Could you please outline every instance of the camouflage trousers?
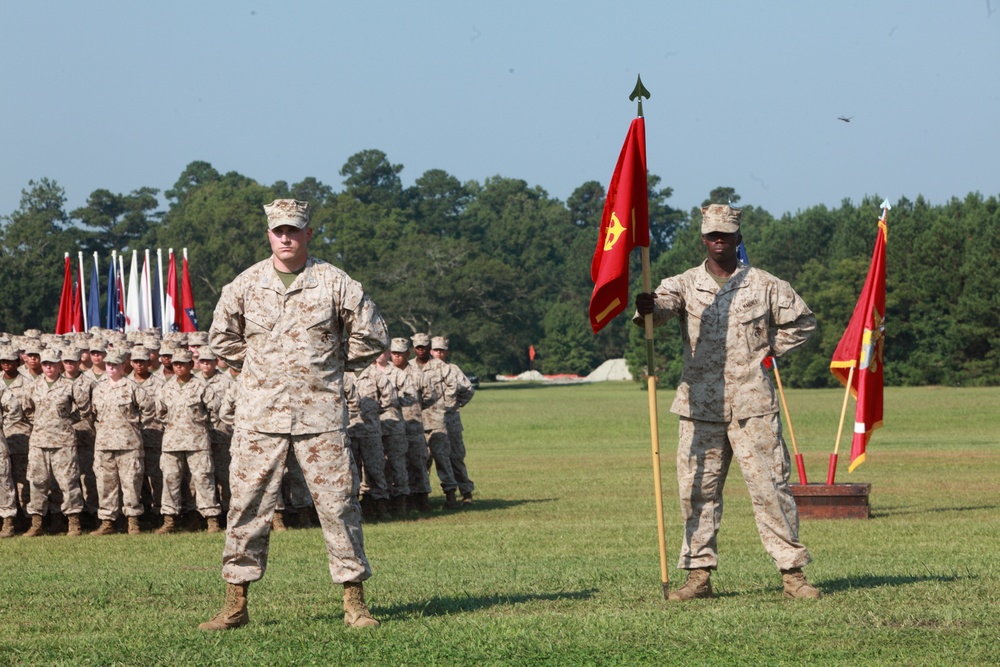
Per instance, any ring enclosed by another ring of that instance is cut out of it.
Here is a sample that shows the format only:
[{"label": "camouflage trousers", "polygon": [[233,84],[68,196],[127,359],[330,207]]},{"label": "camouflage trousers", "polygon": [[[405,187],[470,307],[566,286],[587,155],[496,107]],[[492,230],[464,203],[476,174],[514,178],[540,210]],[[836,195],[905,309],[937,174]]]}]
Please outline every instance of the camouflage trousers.
[{"label": "camouflage trousers", "polygon": [[160,461],[163,477],[163,489],[160,506],[162,515],[179,515],[182,511],[182,487],[186,469],[190,475],[197,511],[204,517],[212,517],[221,515],[221,508],[216,496],[215,481],[211,451],[207,449],[198,451],[162,451]]},{"label": "camouflage trousers", "polygon": [[27,507],[30,497],[30,486],[27,479],[29,440],[29,436],[22,434],[7,435],[8,449],[10,457],[12,477],[16,502],[22,513],[27,514]]},{"label": "camouflage trousers", "polygon": [[474,483],[469,477],[465,462],[466,450],[463,437],[463,427],[457,419],[446,419],[448,435],[450,443],[450,456],[453,474],[460,492],[464,494],[474,491]]},{"label": "camouflage trousers", "polygon": [[310,492],[305,480],[303,471],[295,455],[294,449],[290,449],[286,457],[284,471],[282,477],[281,491],[278,496],[276,510],[284,512],[288,506],[297,511],[312,507],[312,502]]},{"label": "camouflage trousers", "polygon": [[455,491],[458,487],[451,462],[451,444],[447,429],[443,428],[425,431],[425,436],[430,452],[430,456],[436,468],[443,492]]},{"label": "camouflage trousers", "polygon": [[98,511],[99,503],[94,466],[94,446],[95,438],[94,433],[86,430],[76,430],[76,434],[78,464],[80,475],[80,482],[84,505],[84,511],[90,514],[94,514]]},{"label": "camouflage trousers", "polygon": [[142,429],[143,451],[143,467],[142,504],[154,513],[160,513],[160,506],[163,490],[163,478],[160,460],[161,454],[163,431],[155,429]]},{"label": "camouflage trousers", "polygon": [[56,486],[62,493],[61,512],[66,515],[79,514],[83,509],[83,499],[80,483],[80,474],[76,446],[53,448],[30,447],[28,454],[28,466],[27,475],[30,487],[30,498],[27,508],[28,515],[45,515],[49,509],[49,497]]},{"label": "camouflage trousers", "polygon": [[407,468],[408,441],[405,432],[398,433],[383,433],[382,442],[385,455],[385,474],[387,482],[389,495],[393,497],[410,495],[411,491],[409,484],[409,476]]},{"label": "camouflage trousers", "polygon": [[407,442],[406,465],[408,476],[408,485],[411,493],[431,493],[427,462],[428,458],[428,448],[422,426],[417,430],[411,430],[408,426],[406,434]]},{"label": "camouflage trousers", "polygon": [[747,484],[759,535],[766,550],[780,570],[796,568],[811,562],[807,550],[798,540],[798,512],[788,485],[790,470],[789,456],[781,434],[781,423],[777,413],[723,423],[680,419],[677,468],[681,513],[686,527],[678,567],[682,569],[717,568],[717,536],[723,512],[723,491],[730,464],[735,455]]},{"label": "camouflage trousers", "polygon": [[223,513],[228,511],[230,496],[229,476],[231,435],[212,430],[211,435],[211,450],[216,486]]},{"label": "camouflage trousers", "polygon": [[11,461],[8,448],[5,440],[0,437],[0,518],[13,518],[17,512],[17,505],[13,481]]},{"label": "camouflage trousers", "polygon": [[389,492],[385,469],[385,456],[381,437],[358,434],[350,438],[351,448],[361,464],[363,480],[361,489],[375,499],[389,499]]},{"label": "camouflage trousers", "polygon": [[296,436],[253,432],[237,428],[233,436],[230,478],[232,494],[227,526],[222,573],[224,580],[236,584],[253,582],[262,578],[266,569],[272,518],[280,491],[283,468],[288,450],[293,448],[312,494],[327,548],[330,573],[334,583],[362,582],[372,575],[364,550],[360,505],[357,498],[359,487],[358,469],[345,436],[341,431]]},{"label": "camouflage trousers", "polygon": [[95,454],[95,461],[94,465],[99,501],[98,518],[103,521],[115,521],[122,512],[127,516],[141,516],[144,510],[141,500],[143,477],[143,452],[139,450],[97,450]]}]

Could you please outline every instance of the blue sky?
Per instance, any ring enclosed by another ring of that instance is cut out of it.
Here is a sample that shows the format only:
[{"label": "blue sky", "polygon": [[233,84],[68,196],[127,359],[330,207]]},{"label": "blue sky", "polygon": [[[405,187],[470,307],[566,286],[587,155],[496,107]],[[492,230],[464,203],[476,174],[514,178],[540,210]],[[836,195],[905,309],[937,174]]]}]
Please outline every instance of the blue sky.
[{"label": "blue sky", "polygon": [[1000,195],[1000,0],[829,2],[593,2],[587,1],[425,2],[48,2],[0,0],[5,36],[0,42],[0,216],[14,211],[29,180],[47,177],[65,187],[69,209],[82,205],[97,187],[124,194],[144,185],[166,191],[189,162],[205,159],[221,172],[236,171],[265,184],[314,177],[340,190],[339,170],[350,155],[372,147],[386,152],[408,186],[427,169],[441,168],[465,182],[497,175],[520,178],[563,200],[588,179],[607,184],[636,105],[627,99],[639,73],[653,97],[645,103],[648,168],[674,189],[671,205],[688,210],[719,185],[734,187],[744,200],[775,214],[877,194],[889,198],[924,196],[936,205],[972,191]]}]

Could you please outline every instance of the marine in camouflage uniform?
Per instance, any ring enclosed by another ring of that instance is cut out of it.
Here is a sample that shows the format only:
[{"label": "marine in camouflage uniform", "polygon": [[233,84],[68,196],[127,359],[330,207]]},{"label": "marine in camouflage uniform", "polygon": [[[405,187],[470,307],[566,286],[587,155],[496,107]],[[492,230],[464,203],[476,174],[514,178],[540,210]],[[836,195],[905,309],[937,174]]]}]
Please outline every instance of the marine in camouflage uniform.
[{"label": "marine in camouflage uniform", "polygon": [[[88,414],[83,414],[76,410],[73,415],[73,424],[77,445],[77,455],[80,474],[80,482],[84,505],[84,513],[92,518],[96,516],[99,504],[94,467],[94,444],[95,432],[93,420],[93,410]],[[62,355],[63,373],[65,377],[75,383],[83,385],[85,391],[91,394],[96,383],[93,379],[82,372],[80,365],[82,350],[71,347],[64,350]]]},{"label": "marine in camouflage uniform", "polygon": [[783,575],[786,597],[818,597],[820,592],[807,584],[800,570],[811,558],[798,538],[798,512],[789,488],[789,456],[782,437],[776,394],[762,361],[769,355],[779,356],[806,342],[816,327],[815,316],[787,282],[736,260],[741,211],[722,204],[703,208],[702,238],[709,255],[706,262],[679,275],[663,280],[653,295],[639,294],[634,324],[644,326],[643,313],[651,313],[655,326],[672,317],[679,317],[684,348],[684,363],[681,380],[671,411],[680,416],[677,468],[681,509],[686,529],[678,566],[691,571],[686,586],[670,594],[671,600],[712,596],[709,573],[718,566],[717,535],[723,511],[723,487],[734,454],[748,486],[758,531],[764,546]]},{"label": "marine in camouflage uniform", "polygon": [[222,415],[223,405],[227,395],[233,390],[234,380],[228,372],[219,371],[217,367],[217,358],[206,344],[200,347],[198,363],[201,379],[211,388],[215,403],[210,411],[211,420],[209,426],[209,432],[214,473],[220,502],[223,512],[227,512],[229,507],[230,491],[229,484],[230,450],[232,435],[232,425],[224,421]]},{"label": "marine in camouflage uniform", "polygon": [[[147,512],[157,515],[161,513],[161,500],[163,492],[163,476],[161,464],[163,433],[163,424],[154,413],[147,415],[143,414],[140,418],[140,428],[142,439],[143,468],[142,503]],[[132,373],[129,378],[143,389],[148,400],[154,403],[164,383],[163,376],[151,371],[151,360],[155,353],[144,345],[133,347],[131,358]]]},{"label": "marine in camouflage uniform", "polygon": [[407,509],[407,499],[411,492],[409,485],[409,476],[407,466],[408,443],[405,422],[402,412],[403,405],[411,405],[418,400],[408,375],[393,365],[390,358],[390,353],[387,349],[371,367],[384,375],[393,389],[394,401],[380,414],[383,445],[386,459],[386,475],[390,493],[391,512],[396,516],[403,516]]},{"label": "marine in camouflage uniform", "polygon": [[447,365],[450,379],[449,388],[453,393],[445,398],[445,421],[450,443],[450,455],[453,473],[465,505],[471,504],[474,484],[469,475],[465,464],[466,450],[463,435],[464,430],[459,410],[469,403],[473,397],[475,389],[461,368],[455,364],[448,362],[449,353],[449,342],[447,338],[434,336],[432,340],[432,355]]},{"label": "marine in camouflage uniform", "polygon": [[[423,371],[409,362],[410,351],[409,340],[405,338],[393,338],[391,344],[391,355],[393,366],[406,375],[408,383],[400,393],[402,413],[406,431],[407,443],[407,464],[408,482],[411,495],[410,509],[425,512],[432,510],[428,498],[431,491],[428,470],[428,448],[423,425],[422,409],[434,404],[438,397]],[[411,401],[407,398],[411,391],[415,399]]]},{"label": "marine in camouflage uniform", "polygon": [[394,388],[383,374],[368,366],[352,380],[357,392],[364,426],[352,435],[352,446],[356,446],[360,456],[363,482],[362,491],[362,508],[366,515],[384,519],[389,518],[389,490],[385,472],[386,462],[382,436],[382,427],[380,415],[391,407],[393,401],[397,401]]},{"label": "marine in camouflage uniform", "polygon": [[207,630],[231,629],[248,623],[246,600],[249,583],[261,579],[266,569],[270,530],[287,452],[293,448],[313,497],[327,547],[329,568],[333,582],[344,583],[345,624],[355,627],[378,625],[364,602],[363,583],[372,573],[365,555],[358,494],[360,476],[346,439],[347,412],[343,387],[343,372],[361,370],[370,364],[388,344],[385,323],[361,285],[332,264],[307,256],[311,233],[307,203],[279,199],[266,206],[271,257],[250,267],[222,289],[210,331],[210,347],[229,366],[239,370],[230,477],[232,493],[223,559],[223,577],[227,583],[227,603],[214,618],[198,627]]},{"label": "marine in camouflage uniform", "polygon": [[23,418],[18,400],[4,385],[0,383],[0,518],[2,522],[0,529],[0,538],[10,537],[14,536],[14,521],[18,509],[16,500],[15,489],[11,468],[11,462],[5,432],[9,425],[15,424]]},{"label": "marine in camouflage uniform", "polygon": [[91,535],[107,535],[115,532],[114,523],[123,512],[128,519],[128,532],[136,535],[139,531],[139,517],[145,512],[141,500],[144,477],[144,455],[141,425],[155,418],[155,403],[144,388],[125,375],[124,356],[120,350],[111,350],[106,355],[107,376],[95,385],[92,398],[95,421],[95,470],[99,499],[98,517],[102,524]]},{"label": "marine in camouflage uniform", "polygon": [[63,377],[60,350],[46,347],[40,354],[44,375],[34,383],[32,398],[35,410],[33,429],[29,441],[28,468],[27,474],[30,486],[28,512],[32,520],[32,526],[24,536],[36,536],[42,533],[42,517],[49,511],[49,496],[54,484],[62,493],[61,511],[69,520],[68,535],[80,535],[79,515],[83,509],[83,503],[73,415],[77,413],[89,419],[91,408],[91,397],[89,387]]},{"label": "marine in camouflage uniform", "polygon": [[18,508],[23,516],[27,516],[27,507],[30,497],[30,487],[27,476],[29,443],[34,413],[34,405],[32,401],[33,381],[18,371],[20,360],[17,348],[11,347],[0,347],[0,366],[3,370],[3,381],[7,389],[18,401],[20,408],[20,418],[4,423],[5,432],[11,463],[11,471]]},{"label": "marine in camouflage uniform", "polygon": [[411,338],[416,355],[412,364],[424,373],[428,384],[432,386],[437,399],[433,404],[423,407],[422,415],[427,443],[445,498],[445,509],[460,508],[460,503],[456,497],[458,486],[451,463],[451,446],[446,423],[446,416],[448,397],[455,394],[454,380],[450,376],[447,364],[430,356],[430,337],[425,333],[416,333]]},{"label": "marine in camouflage uniform", "polygon": [[186,350],[178,350],[171,356],[175,377],[160,388],[156,397],[157,417],[164,425],[161,458],[161,467],[163,474],[163,489],[160,506],[165,521],[157,533],[162,534],[175,530],[175,521],[182,509],[182,487],[185,469],[189,471],[198,513],[207,519],[209,533],[221,530],[217,519],[222,512],[217,497],[209,431],[209,426],[214,418],[211,414],[220,404],[212,388],[199,377],[191,375],[193,364],[191,353]]}]

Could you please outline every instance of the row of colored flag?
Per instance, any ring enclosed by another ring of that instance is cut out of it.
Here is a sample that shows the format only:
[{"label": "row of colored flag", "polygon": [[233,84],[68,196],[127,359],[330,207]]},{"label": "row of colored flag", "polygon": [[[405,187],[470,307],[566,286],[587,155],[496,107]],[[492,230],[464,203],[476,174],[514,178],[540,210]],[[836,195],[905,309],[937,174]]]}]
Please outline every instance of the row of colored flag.
[{"label": "row of colored flag", "polygon": [[[591,326],[595,334],[629,306],[629,256],[635,247],[649,247],[648,198],[644,119],[640,116],[632,121],[609,187],[591,270],[591,277],[594,285],[589,308]],[[882,204],[874,252],[866,281],[850,322],[834,353],[830,366],[831,372],[856,398],[856,411],[849,472],[865,461],[867,444],[874,429],[882,426],[884,373],[883,360],[885,301],[886,214],[890,207],[887,201]],[[749,265],[745,248],[740,242],[740,259]],[[773,359],[768,356],[765,366],[773,364]],[[827,484],[834,483],[830,473]]]},{"label": "row of colored flag", "polygon": [[157,327],[163,332],[192,332],[198,329],[188,264],[187,249],[184,247],[179,289],[176,257],[172,248],[168,250],[167,279],[163,279],[162,250],[157,248],[154,267],[149,249],[143,252],[141,264],[139,252],[132,249],[130,272],[125,273],[125,256],[112,250],[105,286],[106,299],[103,319],[101,315],[101,290],[98,252],[94,251],[88,286],[84,283],[85,270],[83,253],[79,251],[76,271],[72,269],[70,254],[65,254],[64,277],[55,333],[60,334],[86,331],[93,327],[128,332]]}]

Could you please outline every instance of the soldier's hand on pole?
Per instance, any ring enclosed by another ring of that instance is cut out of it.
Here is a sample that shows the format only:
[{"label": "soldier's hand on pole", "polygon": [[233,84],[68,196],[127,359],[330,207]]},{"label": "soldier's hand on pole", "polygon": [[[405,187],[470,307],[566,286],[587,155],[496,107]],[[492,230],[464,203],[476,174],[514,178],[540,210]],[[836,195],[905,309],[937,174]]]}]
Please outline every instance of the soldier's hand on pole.
[{"label": "soldier's hand on pole", "polygon": [[636,308],[639,314],[645,316],[645,315],[654,313],[655,301],[655,296],[651,293],[639,293],[636,295],[635,302]]}]

